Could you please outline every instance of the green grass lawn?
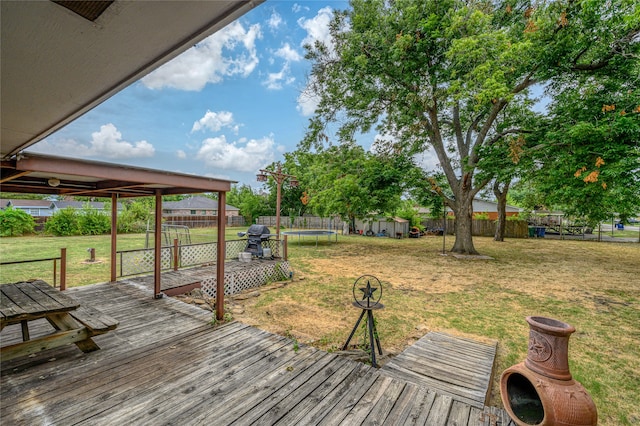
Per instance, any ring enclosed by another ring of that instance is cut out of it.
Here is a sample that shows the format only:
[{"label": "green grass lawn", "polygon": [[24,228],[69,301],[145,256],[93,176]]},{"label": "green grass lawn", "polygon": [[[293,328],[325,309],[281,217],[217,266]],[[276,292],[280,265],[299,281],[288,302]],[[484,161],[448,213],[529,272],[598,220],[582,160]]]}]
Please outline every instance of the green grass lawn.
[{"label": "green grass lawn", "polygon": [[[494,340],[499,342],[491,404],[501,405],[497,384],[501,371],[526,358],[529,328],[524,319],[528,315],[548,316],[569,323],[577,329],[570,339],[569,355],[571,372],[585,387],[597,404],[600,425],[640,425],[640,358],[637,353],[640,335],[640,244],[548,239],[510,239],[500,244],[489,238],[473,238],[477,249],[493,260],[464,260],[442,255],[442,236],[400,240],[357,236],[340,236],[337,244],[320,237],[317,248],[313,237],[299,242],[292,237],[289,247],[290,263],[294,271],[294,280],[289,284],[241,302],[245,313],[236,315],[236,319],[326,350],[335,350],[343,344],[359,313],[351,306],[353,282],[362,274],[373,274],[383,282],[385,309],[375,313],[384,352],[397,353],[429,331],[436,330],[480,340]],[[3,261],[57,256],[61,246],[68,249],[68,286],[109,281],[109,236],[60,238],[36,236],[0,239],[0,255]],[[52,266],[49,262],[36,269],[5,266],[0,272],[1,283],[34,278],[50,279]],[[145,234],[118,236],[118,249],[144,248]],[[193,242],[215,241],[215,229],[191,231]],[[85,264],[90,246],[95,248],[100,264]],[[226,239],[235,239],[244,228],[227,228]],[[448,235],[445,242],[447,250],[451,248],[454,238]]]},{"label": "green grass lawn", "polygon": [[[61,248],[67,248],[67,287],[110,281],[110,235],[90,236],[56,237],[40,235],[26,237],[0,238],[0,258],[4,262],[59,257]],[[53,282],[53,261],[47,261],[17,265],[5,265],[0,268],[0,282],[4,283],[39,278],[49,282]],[[145,247],[146,234],[124,234],[117,237],[117,250],[141,249]],[[190,231],[192,242],[197,243],[216,241],[217,231],[214,227],[203,229],[194,229]],[[241,228],[226,228],[226,240],[238,239],[237,232],[246,231],[246,227]],[[86,262],[90,257],[88,249],[95,248],[97,262],[93,263]],[[150,237],[151,245],[153,236]]]}]

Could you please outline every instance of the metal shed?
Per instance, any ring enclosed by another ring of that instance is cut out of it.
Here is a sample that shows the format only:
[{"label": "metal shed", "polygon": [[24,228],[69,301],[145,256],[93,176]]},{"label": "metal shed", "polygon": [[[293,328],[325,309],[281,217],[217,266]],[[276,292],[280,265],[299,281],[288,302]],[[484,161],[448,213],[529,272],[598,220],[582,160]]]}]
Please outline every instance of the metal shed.
[{"label": "metal shed", "polygon": [[410,224],[408,220],[397,217],[379,217],[372,220],[364,220],[356,219],[355,224],[356,228],[358,231],[362,230],[362,235],[377,236],[387,236],[392,238],[399,237],[407,237],[409,232]]}]

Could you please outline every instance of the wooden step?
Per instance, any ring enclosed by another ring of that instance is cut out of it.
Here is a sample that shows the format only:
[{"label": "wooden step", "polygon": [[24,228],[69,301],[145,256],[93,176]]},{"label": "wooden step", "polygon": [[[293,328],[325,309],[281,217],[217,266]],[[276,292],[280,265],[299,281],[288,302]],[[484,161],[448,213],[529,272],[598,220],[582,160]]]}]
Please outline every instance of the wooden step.
[{"label": "wooden step", "polygon": [[451,396],[455,400],[466,403],[478,408],[483,408],[488,402],[494,370],[497,342],[490,344],[483,343],[438,332],[430,332],[397,356],[386,363],[381,370],[385,374],[411,382],[428,388],[438,393]]}]

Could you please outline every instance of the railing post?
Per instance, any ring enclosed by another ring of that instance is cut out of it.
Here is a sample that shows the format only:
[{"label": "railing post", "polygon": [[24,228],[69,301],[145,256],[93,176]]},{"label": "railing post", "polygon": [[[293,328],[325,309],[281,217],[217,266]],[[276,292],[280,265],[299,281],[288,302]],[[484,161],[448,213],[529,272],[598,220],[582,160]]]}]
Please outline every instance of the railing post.
[{"label": "railing post", "polygon": [[174,238],[173,251],[174,252],[173,255],[174,271],[178,271],[178,265],[179,255],[178,257],[179,243],[177,237],[175,240]]},{"label": "railing post", "polygon": [[53,261],[53,287],[56,288],[57,286],[57,258],[54,258]]},{"label": "railing post", "polygon": [[65,248],[61,248],[61,254],[60,259],[61,257],[60,274],[60,290],[62,291],[66,290],[66,277],[67,255],[67,249]]},{"label": "railing post", "polygon": [[283,235],[283,237],[284,237],[282,241],[283,245],[283,260],[286,261],[288,260],[288,235]]}]

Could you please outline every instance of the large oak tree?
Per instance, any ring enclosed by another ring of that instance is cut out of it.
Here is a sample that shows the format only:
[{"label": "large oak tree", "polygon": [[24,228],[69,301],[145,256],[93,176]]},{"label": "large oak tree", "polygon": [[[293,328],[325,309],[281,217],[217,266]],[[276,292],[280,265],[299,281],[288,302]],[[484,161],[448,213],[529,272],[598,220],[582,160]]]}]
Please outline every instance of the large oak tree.
[{"label": "large oak tree", "polygon": [[351,0],[351,9],[336,13],[330,27],[331,41],[326,45],[319,42],[307,48],[307,58],[313,62],[308,91],[321,97],[303,146],[327,143],[332,126],[337,126],[337,137],[341,142],[354,140],[359,132],[369,132],[375,127],[385,140],[378,149],[390,152],[414,153],[434,149],[454,196],[442,194],[445,202],[454,211],[456,218],[456,238],[452,252],[476,254],[471,234],[473,197],[490,181],[487,177],[478,177],[476,172],[484,149],[508,137],[521,134],[523,127],[506,125],[504,117],[512,117],[511,108],[521,108],[534,84],[544,84],[569,72],[588,72],[606,68],[612,61],[625,56],[638,37],[638,7],[631,0],[588,0],[543,2],[521,1],[399,0]]}]

